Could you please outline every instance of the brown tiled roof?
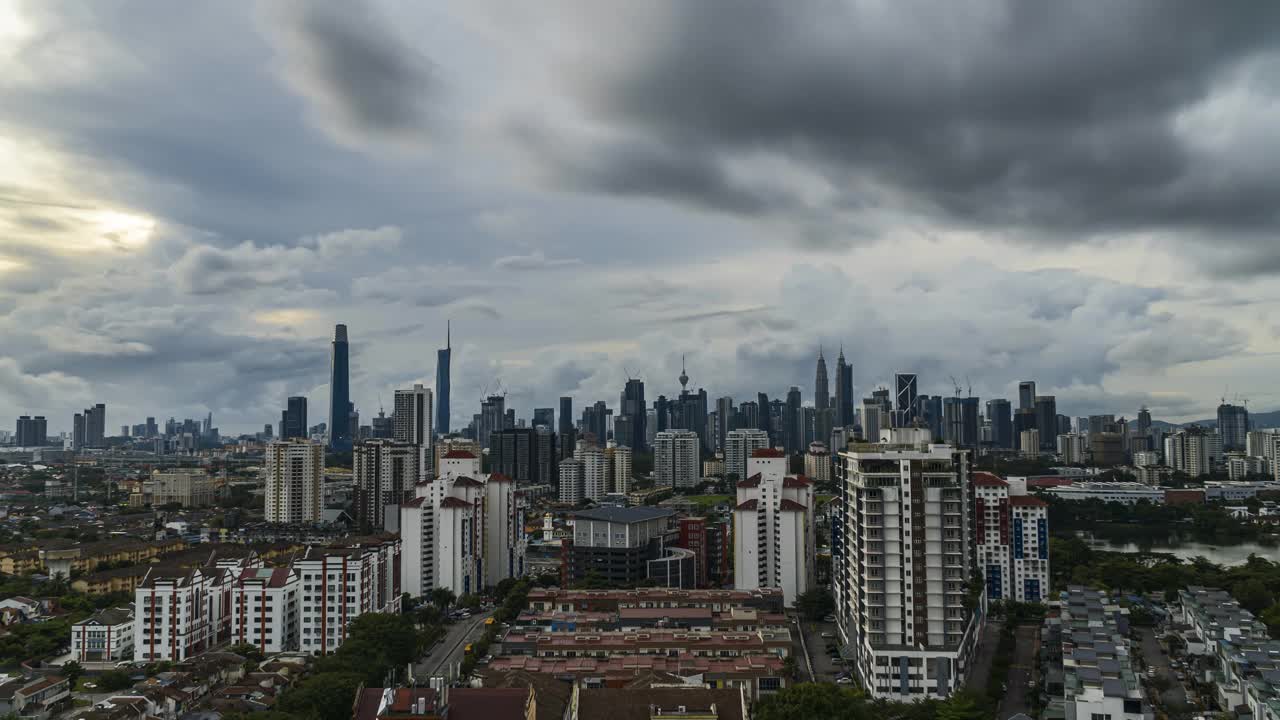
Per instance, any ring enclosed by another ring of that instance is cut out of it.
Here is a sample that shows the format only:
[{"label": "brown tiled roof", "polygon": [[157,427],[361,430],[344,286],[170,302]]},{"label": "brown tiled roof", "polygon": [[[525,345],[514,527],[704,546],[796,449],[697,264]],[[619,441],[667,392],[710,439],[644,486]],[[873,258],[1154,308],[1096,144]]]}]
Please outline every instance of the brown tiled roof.
[{"label": "brown tiled roof", "polygon": [[779,509],[783,511],[796,511],[803,512],[807,511],[807,507],[800,503],[790,499],[782,499],[779,504]]},{"label": "brown tiled roof", "polygon": [[1008,487],[1008,483],[992,473],[986,472],[975,472],[973,475],[973,485],[983,487]]},{"label": "brown tiled roof", "polygon": [[808,487],[812,485],[811,481],[806,476],[800,475],[802,476],[791,476],[784,478],[783,485],[786,488],[799,488]]},{"label": "brown tiled roof", "polygon": [[472,508],[471,504],[461,499],[452,497],[446,497],[441,501],[440,506],[442,508]]},{"label": "brown tiled roof", "polygon": [[445,459],[475,459],[476,457],[472,452],[463,450],[451,450],[442,457]]},{"label": "brown tiled roof", "polygon": [[753,450],[752,457],[757,458],[782,458],[786,456],[785,452],[774,448],[760,448]]},{"label": "brown tiled roof", "polygon": [[1012,496],[1008,499],[1011,506],[1032,507],[1048,507],[1048,503],[1040,498],[1029,496]]},{"label": "brown tiled roof", "polygon": [[464,476],[460,476],[454,480],[454,486],[456,487],[460,486],[467,487],[476,487],[483,486],[483,483],[476,479]]},{"label": "brown tiled roof", "polygon": [[448,710],[449,720],[523,720],[525,716],[525,708],[529,700],[529,690],[525,688],[462,688],[451,690],[448,696]]},{"label": "brown tiled roof", "polygon": [[737,485],[737,487],[745,488],[758,487],[761,481],[762,477],[761,473],[757,473],[752,475],[746,479],[741,481]]},{"label": "brown tiled roof", "polygon": [[610,720],[648,720],[655,715],[653,709],[670,710],[683,706],[689,711],[708,711],[714,706],[716,720],[748,720],[743,714],[743,702],[739,689],[709,689],[698,687],[679,688],[669,687],[652,687],[647,688],[611,688],[583,689],[579,691],[578,716],[584,718],[606,718]]},{"label": "brown tiled roof", "polygon": [[738,510],[758,510],[758,499],[750,499],[738,505],[733,509]]}]

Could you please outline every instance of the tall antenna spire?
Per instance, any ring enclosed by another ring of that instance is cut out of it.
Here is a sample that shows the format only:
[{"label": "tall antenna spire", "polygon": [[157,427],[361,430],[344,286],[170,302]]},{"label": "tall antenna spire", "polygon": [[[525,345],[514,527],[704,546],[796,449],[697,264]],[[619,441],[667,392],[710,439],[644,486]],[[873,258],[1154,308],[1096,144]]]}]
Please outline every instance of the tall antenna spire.
[{"label": "tall antenna spire", "polygon": [[689,379],[685,367],[685,356],[686,355],[682,354],[682,370],[681,374],[678,378],[681,384],[682,388],[682,392],[685,390]]},{"label": "tall antenna spire", "polygon": [[446,349],[451,349],[451,319],[447,319],[447,328],[446,345]]}]

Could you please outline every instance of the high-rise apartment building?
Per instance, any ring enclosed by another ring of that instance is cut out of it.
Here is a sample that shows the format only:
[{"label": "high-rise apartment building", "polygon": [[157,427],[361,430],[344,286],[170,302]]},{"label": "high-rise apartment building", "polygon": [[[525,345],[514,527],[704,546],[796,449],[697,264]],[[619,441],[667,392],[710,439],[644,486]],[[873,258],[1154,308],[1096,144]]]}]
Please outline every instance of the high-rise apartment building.
[{"label": "high-rise apartment building", "polygon": [[655,439],[654,458],[655,486],[662,487],[688,488],[697,486],[701,481],[701,467],[698,435],[691,430],[669,430],[656,434]]},{"label": "high-rise apartment building", "polygon": [[720,397],[716,402],[715,437],[715,450],[725,452],[728,432],[736,428],[735,421],[736,411],[732,397]]},{"label": "high-rise apartment building", "polygon": [[805,476],[819,485],[831,482],[832,477],[832,457],[825,443],[815,441],[810,444],[804,459]]},{"label": "high-rise apartment building", "polygon": [[489,466],[493,472],[510,477],[520,486],[554,484],[555,460],[554,455],[554,436],[545,425],[534,428],[515,428],[502,430],[491,436]]},{"label": "high-rise apartment building", "polygon": [[803,477],[787,476],[787,455],[773,449],[755,450],[748,460],[748,477],[737,483],[734,513],[734,581],[736,589],[782,588],[786,605],[792,605],[798,596],[816,585],[814,562],[816,551],[816,536],[814,520],[814,496],[812,483]]},{"label": "high-rise apartment building", "polygon": [[1250,426],[1248,410],[1245,406],[1222,403],[1217,409],[1218,431],[1222,438],[1223,450],[1228,452],[1233,451],[1244,450],[1246,446],[1246,441]]},{"label": "high-rise apartment building", "polygon": [[260,567],[247,567],[240,570],[231,591],[231,636],[233,643],[255,646],[263,653],[279,653],[299,650],[300,612],[299,598],[301,585],[298,573],[291,567],[264,568]]},{"label": "high-rise apartment building", "polygon": [[629,448],[621,446],[606,449],[606,466],[612,474],[612,487],[610,492],[626,494],[630,491],[633,466],[633,451]]},{"label": "high-rise apartment building", "polygon": [[447,435],[450,431],[450,398],[451,344],[451,321],[447,321],[446,347],[437,351],[436,384],[436,414],[435,431],[442,435]]},{"label": "high-rise apartment building", "polygon": [[1168,435],[1165,439],[1165,463],[1177,471],[1182,472],[1193,478],[1211,473],[1223,460],[1223,439],[1220,434],[1199,426],[1190,426]]},{"label": "high-rise apartment building", "polygon": [[220,559],[200,567],[185,568],[157,565],[150,568],[135,590],[134,662],[181,662],[202,653],[219,644],[230,640],[232,625],[232,593],[238,576],[246,569],[261,567],[256,555],[246,558]]},{"label": "high-rise apartment building", "polygon": [[1090,458],[1087,448],[1085,436],[1075,433],[1057,435],[1057,452],[1062,462],[1071,465],[1077,465],[1086,464]]},{"label": "high-rise apartment building", "polygon": [[393,439],[400,442],[414,444],[425,450],[433,443],[434,437],[433,425],[434,419],[433,396],[431,389],[416,383],[412,388],[395,390],[392,421],[393,427]]},{"label": "high-rise apartment building", "polygon": [[833,548],[833,587],[841,646],[847,647],[862,686],[874,697],[904,700],[947,696],[963,687],[971,665],[979,626],[977,611],[966,607],[966,585],[972,570],[970,507],[971,486],[968,453],[946,445],[898,443],[896,431],[878,446],[862,445],[840,454],[843,482]]},{"label": "high-rise apartment building", "polygon": [[266,445],[264,461],[266,481],[265,486],[265,521],[269,523],[292,524],[317,522],[320,518],[324,460],[324,446],[307,440],[293,439],[272,442]]},{"label": "high-rise apartment building", "polygon": [[402,561],[402,540],[397,538],[340,542],[327,547],[309,546],[302,558],[294,563],[301,582],[299,609],[300,621],[300,650],[310,654],[326,654],[336,651],[346,639],[350,624],[363,614],[372,613],[396,614],[401,610],[402,578],[399,568]]},{"label": "high-rise apartment building", "polygon": [[467,451],[454,450],[442,458],[439,477],[416,485],[414,498],[400,507],[400,532],[404,543],[400,572],[407,593],[418,598],[438,587],[449,588],[458,595],[476,592],[495,585],[503,579],[522,576],[524,572],[523,514],[517,503],[514,482],[502,475],[481,473],[480,457]]},{"label": "high-rise apartment building", "polygon": [[1056,448],[1056,437],[1058,433],[1056,401],[1056,396],[1049,395],[1047,396],[1036,396],[1034,406],[1036,418],[1036,427],[1039,431],[1040,451],[1053,452]]},{"label": "high-rise apartment building", "polygon": [[389,529],[388,521],[398,513],[398,506],[412,495],[414,487],[421,477],[419,464],[423,456],[421,446],[414,443],[379,439],[356,444],[353,449],[354,518],[358,526],[367,533]]},{"label": "high-rise apartment building", "polygon": [[349,350],[347,328],[346,324],[336,324],[331,350],[331,371],[329,417],[328,430],[330,448],[339,452],[351,449],[353,436],[350,429],[351,409],[349,379]]},{"label": "high-rise apartment building", "polygon": [[20,447],[38,447],[47,444],[47,422],[44,416],[24,416],[18,417],[16,425],[15,444]]},{"label": "high-rise apartment building", "polygon": [[973,516],[977,567],[983,574],[988,599],[1038,603],[1048,596],[1049,586],[1048,504],[1040,499],[1026,494],[1025,487],[1015,488],[991,473],[979,472],[973,474],[974,511]]},{"label": "high-rise apartment building", "polygon": [[106,409],[105,404],[99,403],[84,411],[85,421],[85,446],[93,448],[105,447]]},{"label": "high-rise apartment building", "polygon": [[726,477],[732,476],[735,481],[745,479],[747,475],[747,462],[755,450],[769,448],[769,433],[758,429],[738,429],[727,432],[724,456]]},{"label": "high-rise apartment building", "polygon": [[1021,455],[1029,457],[1035,457],[1039,455],[1041,451],[1040,433],[1037,429],[1033,428],[1032,429],[1024,430],[1019,434],[1019,445],[1018,449]]}]

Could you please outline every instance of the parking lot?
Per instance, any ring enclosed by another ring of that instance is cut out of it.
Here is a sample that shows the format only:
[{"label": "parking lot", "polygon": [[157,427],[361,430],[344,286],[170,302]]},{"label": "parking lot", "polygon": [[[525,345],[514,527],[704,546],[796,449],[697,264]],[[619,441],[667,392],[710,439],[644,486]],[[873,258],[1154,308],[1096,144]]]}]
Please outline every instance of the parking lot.
[{"label": "parking lot", "polygon": [[1161,685],[1167,683],[1167,689],[1159,694],[1159,701],[1170,718],[1189,717],[1191,712],[1183,682],[1177,675],[1166,652],[1157,639],[1154,630],[1145,627],[1140,629],[1142,656],[1147,666],[1150,677],[1144,679],[1144,683],[1150,683],[1152,678],[1160,678]]},{"label": "parking lot", "polygon": [[[801,626],[813,665],[814,677],[817,682],[833,682],[840,675],[852,669],[838,663],[833,657],[829,648],[834,647],[838,642],[835,622],[821,621],[819,622],[802,622]],[[807,678],[807,669],[801,660],[799,667]],[[831,637],[822,637],[827,634]]]}]

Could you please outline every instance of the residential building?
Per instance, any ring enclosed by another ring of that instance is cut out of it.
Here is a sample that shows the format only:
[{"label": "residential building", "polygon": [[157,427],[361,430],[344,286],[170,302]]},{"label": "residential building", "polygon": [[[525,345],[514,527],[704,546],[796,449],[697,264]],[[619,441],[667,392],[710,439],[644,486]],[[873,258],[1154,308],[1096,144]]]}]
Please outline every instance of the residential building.
[{"label": "residential building", "polygon": [[401,540],[397,538],[376,538],[327,547],[309,546],[302,558],[296,561],[294,566],[301,583],[299,605],[300,627],[300,651],[310,654],[325,654],[335,651],[345,641],[350,623],[365,613],[400,613],[401,585]]},{"label": "residential building", "polygon": [[245,569],[260,566],[257,556],[213,561],[200,567],[175,568],[159,565],[151,567],[135,591],[134,656],[134,662],[182,661],[204,652],[229,639],[231,630],[231,593],[239,573]]},{"label": "residential building", "polygon": [[991,600],[1011,600],[1021,602],[1040,602],[1048,597],[1050,577],[1047,502],[1025,494],[1025,486],[1013,486],[991,473],[977,472],[973,474],[974,509],[973,513],[975,548],[978,569],[984,574],[987,598]]},{"label": "residential building", "polygon": [[972,572],[970,513],[972,491],[968,453],[947,445],[899,443],[892,433],[883,444],[857,445],[840,454],[843,482],[833,542],[842,547],[833,550],[833,582],[838,632],[843,653],[850,658],[863,687],[874,697],[904,700],[948,696],[963,687],[969,673],[981,621],[980,610],[966,607],[966,584]]},{"label": "residential building", "polygon": [[630,492],[633,469],[633,453],[631,448],[620,446],[605,449],[606,468],[610,468],[612,475],[612,486],[609,492],[616,493],[626,493]]},{"label": "residential building", "polygon": [[648,561],[664,556],[668,547],[678,545],[677,530],[672,525],[675,515],[674,511],[650,507],[601,507],[588,510],[581,510],[573,513],[573,539],[569,550],[566,570],[571,580],[582,580],[592,576],[614,585],[636,584],[647,579]]},{"label": "residential building", "polygon": [[56,705],[69,699],[71,695],[70,678],[55,674],[49,675],[39,675],[29,678],[22,676],[10,679],[8,675],[0,675],[0,711],[4,716],[38,720],[46,720],[52,716],[51,709]]},{"label": "residential building", "polygon": [[392,421],[393,431],[392,438],[398,442],[416,445],[424,451],[433,444],[434,438],[433,424],[434,420],[433,395],[431,389],[421,384],[414,384],[413,388],[395,390]]},{"label": "residential building", "polygon": [[1149,467],[1161,465],[1160,453],[1153,450],[1139,451],[1133,453],[1133,465],[1136,467]]},{"label": "residential building", "polygon": [[324,447],[318,443],[302,439],[291,439],[267,443],[265,450],[264,462],[266,479],[265,486],[265,505],[264,520],[269,523],[290,524],[314,523],[320,519],[324,460]]},{"label": "residential building", "polygon": [[769,433],[763,430],[752,428],[743,428],[729,431],[726,435],[724,454],[725,471],[726,477],[733,476],[734,482],[747,477],[747,461],[755,450],[769,447]]},{"label": "residential building", "polygon": [[231,635],[233,644],[253,645],[266,654],[299,650],[300,613],[299,592],[301,585],[298,574],[290,567],[265,568],[259,567],[247,567],[241,570],[232,590],[231,601]]},{"label": "residential building", "polygon": [[47,422],[44,416],[34,416],[19,416],[16,425],[15,444],[19,447],[39,447],[47,444]]},{"label": "residential building", "polygon": [[134,657],[134,619],[133,610],[127,607],[99,610],[89,617],[72,625],[70,642],[71,658],[79,663],[132,661]]},{"label": "residential building", "polygon": [[700,447],[698,435],[690,430],[674,429],[657,433],[655,437],[654,460],[655,483],[657,487],[689,488],[697,486],[701,482],[700,471]]},{"label": "residential building", "polygon": [[307,398],[302,396],[290,396],[286,402],[286,409],[282,411],[278,435],[280,440],[285,440],[308,437],[308,411]]},{"label": "residential building", "polygon": [[464,451],[454,451],[444,458],[440,476],[416,485],[414,498],[400,506],[400,532],[402,540],[401,576],[406,592],[415,597],[426,595],[434,588],[445,587],[460,595],[476,592],[495,585],[503,579],[522,576],[525,572],[524,559],[523,511],[517,504],[515,482],[500,474],[482,475],[479,457]]},{"label": "residential building", "polygon": [[132,507],[141,507],[146,506],[159,507],[176,504],[186,508],[211,506],[214,502],[215,496],[213,481],[204,470],[182,470],[164,471],[154,470],[149,478],[138,484],[134,492],[130,494],[129,502]]},{"label": "residential building", "polygon": [[1165,463],[1192,477],[1197,477],[1211,473],[1223,461],[1223,437],[1211,430],[1197,426],[1191,426],[1167,435],[1164,442]]},{"label": "residential building", "polygon": [[1220,707],[1236,708],[1238,714],[1244,715],[1243,708],[1248,708],[1248,715],[1258,720],[1276,720],[1280,713],[1280,641],[1270,638],[1265,624],[1244,608],[1227,592],[1214,588],[1191,586],[1179,592],[1180,610],[1174,619],[1191,631],[1184,636],[1188,655],[1208,655],[1212,682],[1210,686],[1216,691],[1216,701]]},{"label": "residential building", "polygon": [[794,604],[796,598],[816,585],[814,560],[816,553],[816,535],[814,519],[814,495],[812,483],[803,477],[787,476],[787,455],[772,449],[755,450],[748,462],[748,477],[737,484],[734,514],[734,582],[736,588],[749,590],[765,587],[781,587],[787,605]]},{"label": "residential building", "polygon": [[1019,449],[1020,454],[1024,456],[1033,457],[1038,456],[1040,452],[1040,432],[1036,429],[1032,428],[1020,432]]},{"label": "residential building", "polygon": [[558,498],[560,503],[568,505],[579,505],[585,498],[585,464],[580,458],[571,457],[560,461],[558,468],[559,477]]},{"label": "residential building", "polygon": [[83,414],[85,419],[85,447],[96,448],[105,447],[106,407],[104,403],[99,403],[84,410]]},{"label": "residential building", "polygon": [[1089,459],[1086,448],[1086,437],[1079,434],[1070,433],[1057,435],[1057,452],[1062,462],[1071,465],[1078,465],[1085,464]]},{"label": "residential building", "polygon": [[649,608],[701,608],[719,612],[747,609],[773,614],[781,614],[784,609],[784,598],[780,588],[763,588],[755,590],[722,589],[710,590],[683,590],[641,587],[636,589],[582,590],[563,588],[536,588],[529,590],[528,599],[530,609],[541,612],[558,611],[597,611],[617,613],[630,609]]},{"label": "residential building", "polygon": [[353,449],[354,520],[364,532],[379,531],[396,527],[393,523],[400,504],[409,497],[420,476],[419,464],[422,446],[413,443],[394,440],[369,440],[355,445]]},{"label": "residential building", "polygon": [[814,442],[810,444],[804,460],[805,476],[815,483],[822,485],[830,482],[832,477],[832,457],[825,444],[821,442]]},{"label": "residential building", "polygon": [[1228,476],[1230,480],[1243,480],[1254,475],[1268,475],[1269,467],[1267,462],[1264,458],[1250,456],[1242,453],[1231,453],[1226,456]]},{"label": "residential building", "polygon": [[1059,617],[1046,619],[1044,646],[1050,649],[1050,675],[1062,678],[1062,693],[1052,692],[1045,712],[1048,717],[1086,718],[1120,720],[1149,720],[1153,715],[1143,698],[1143,690],[1132,664],[1127,609],[1122,608],[1101,591],[1071,585],[1062,595]]},{"label": "residential building", "polygon": [[510,477],[520,486],[553,484],[556,459],[554,455],[554,435],[545,425],[533,428],[513,428],[501,430],[492,435],[489,458],[489,465],[492,471]]}]

